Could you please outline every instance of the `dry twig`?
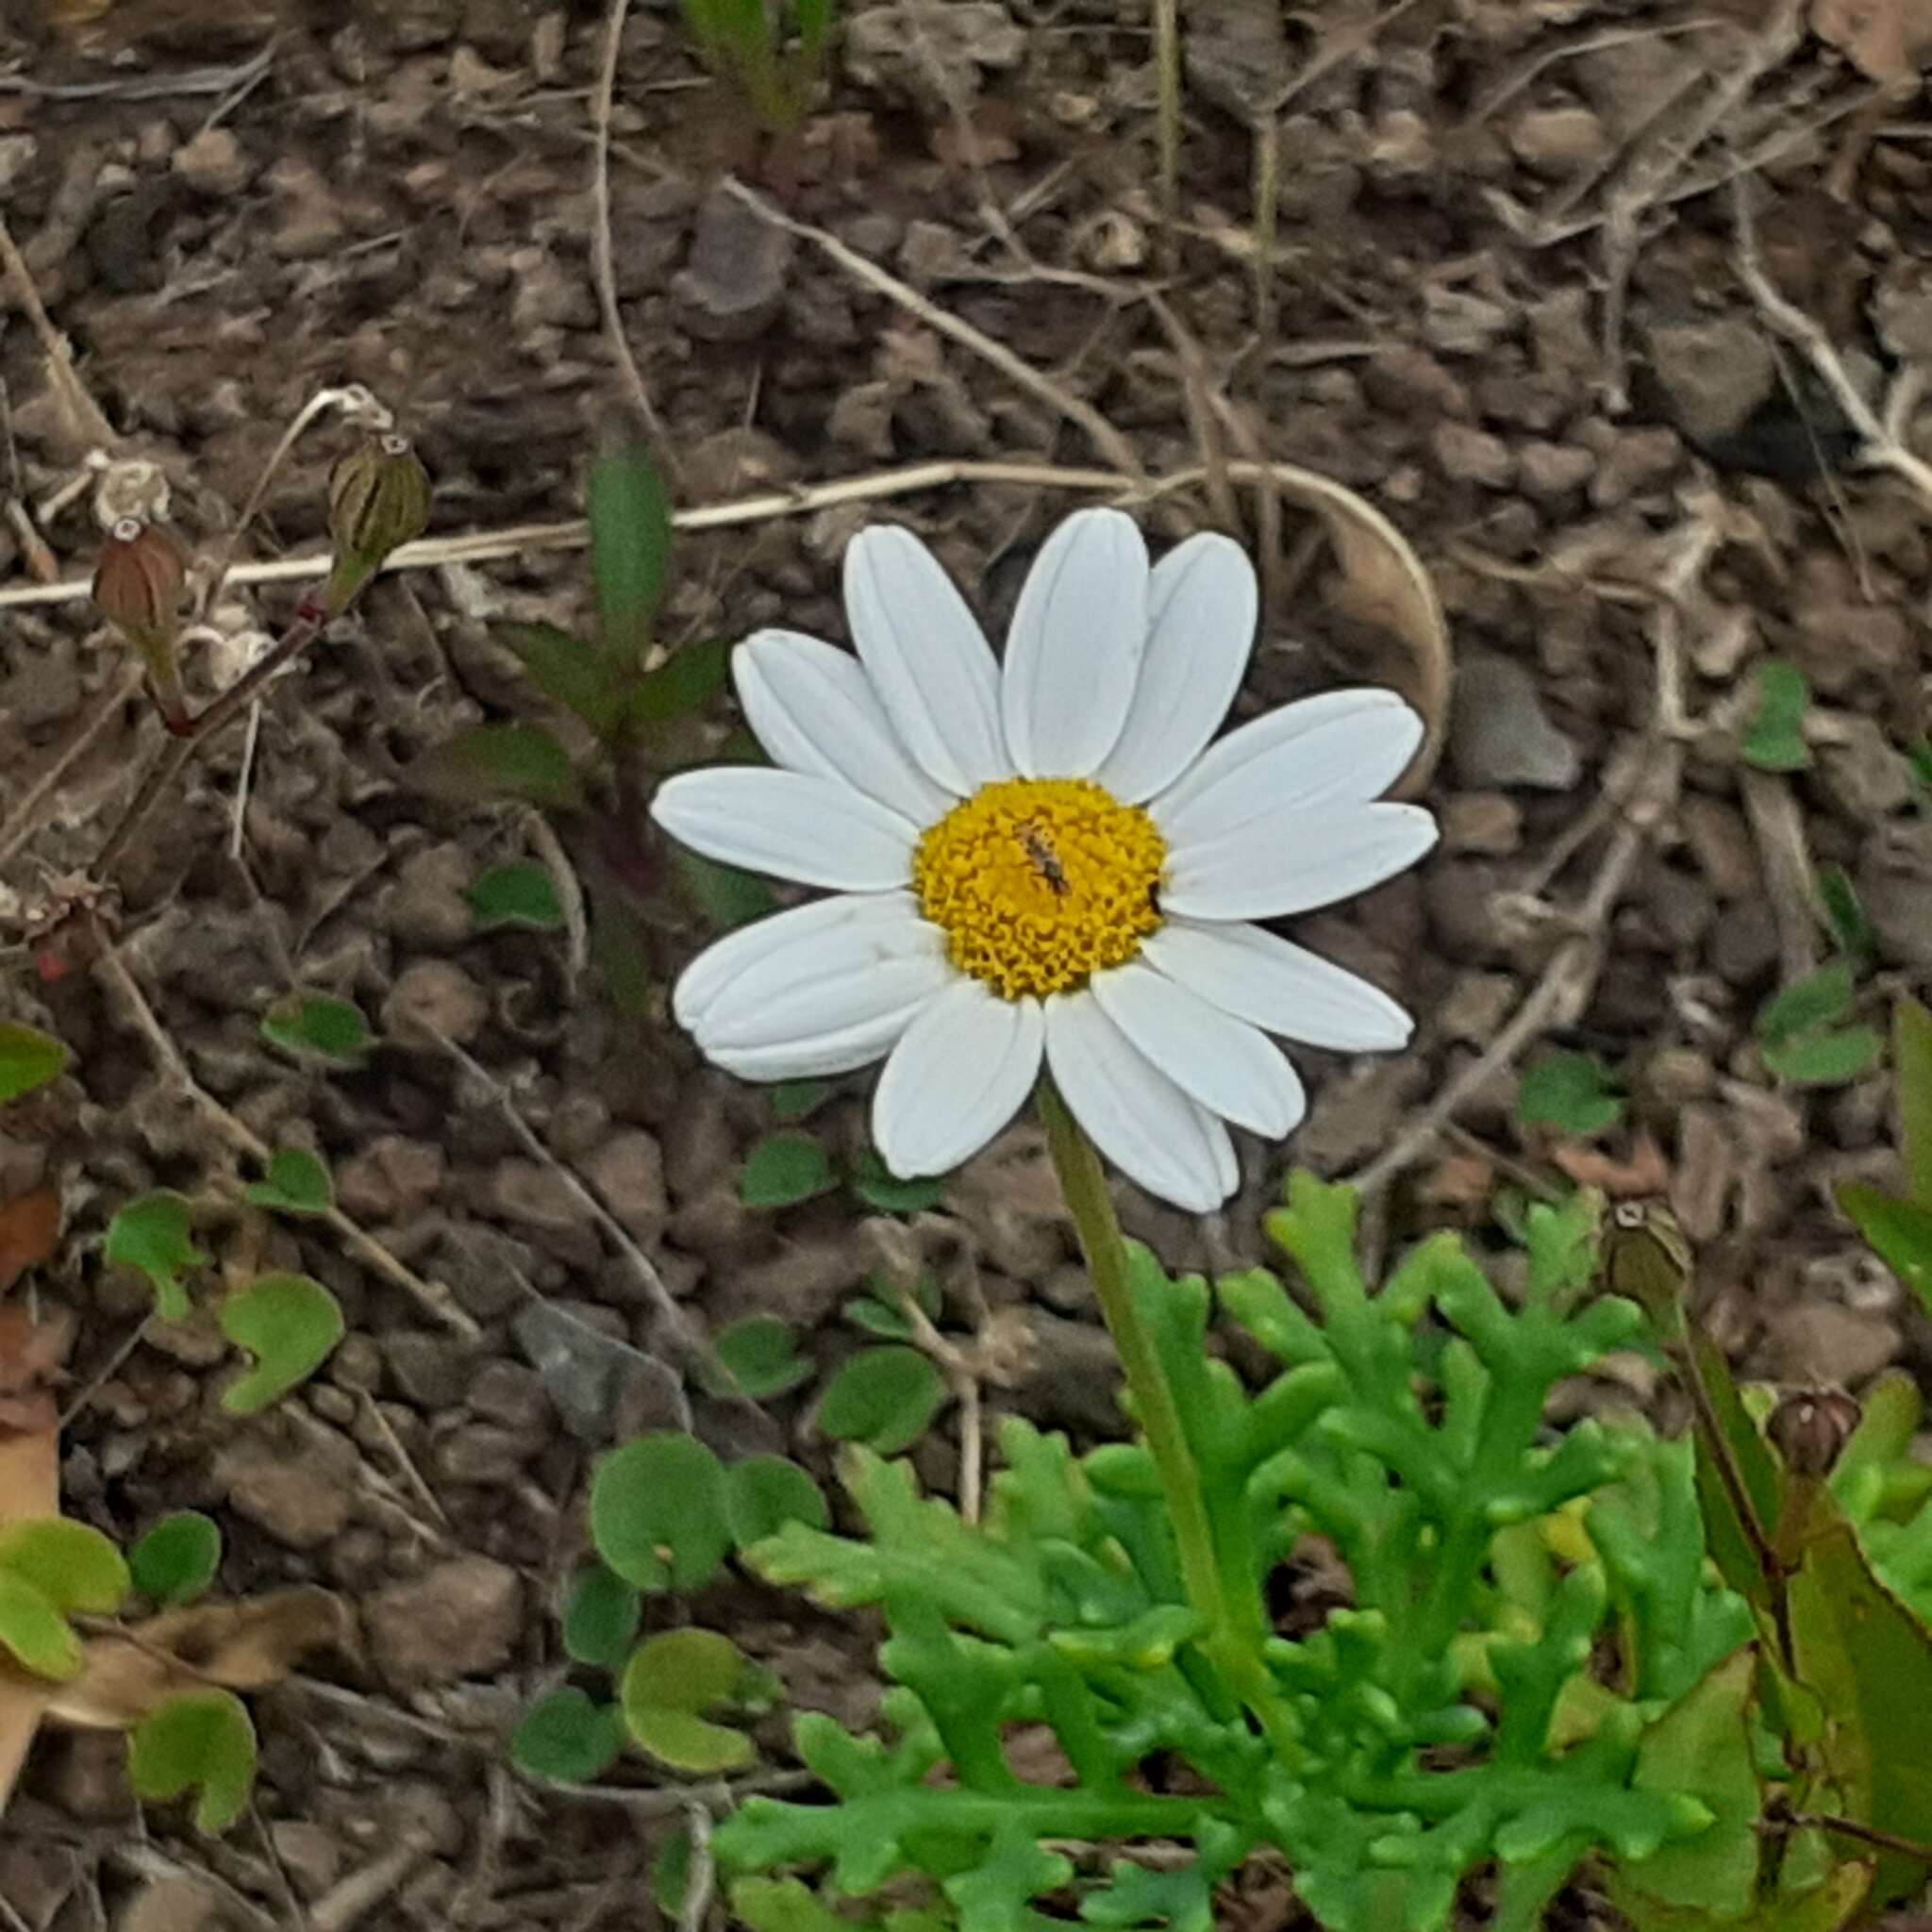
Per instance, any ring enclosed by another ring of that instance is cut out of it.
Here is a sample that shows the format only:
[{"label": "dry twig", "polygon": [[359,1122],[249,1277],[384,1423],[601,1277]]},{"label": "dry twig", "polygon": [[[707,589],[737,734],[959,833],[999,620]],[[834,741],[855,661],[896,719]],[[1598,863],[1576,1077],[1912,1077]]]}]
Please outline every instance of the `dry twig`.
[{"label": "dry twig", "polygon": [[1740,178],[1733,183],[1733,203],[1737,240],[1736,259],[1740,277],[1767,324],[1801,351],[1862,441],[1859,458],[1866,466],[1892,471],[1911,486],[1928,508],[1932,508],[1932,465],[1907,447],[1902,436],[1922,380],[1910,372],[1901,377],[1884,412],[1874,409],[1852,379],[1824,329],[1780,292],[1765,272],[1758,250],[1748,183]]},{"label": "dry twig", "polygon": [[1021,388],[1046,402],[1085,431],[1095,447],[1116,468],[1137,480],[1144,480],[1146,473],[1129,441],[1089,403],[1065,390],[1012,351],[945,309],[861,255],[824,229],[791,217],[739,181],[727,181],[725,189],[766,222],[815,246],[848,274],[927,322],[934,329],[965,346]]},{"label": "dry twig", "polygon": [[591,253],[592,275],[604,331],[630,400],[664,463],[675,473],[675,454],[652,403],[625,335],[615,285],[609,181],[610,125],[623,32],[630,0],[609,0],[598,75],[591,108],[593,132]]},{"label": "dry twig", "polygon": [[50,377],[70,417],[73,429],[81,440],[109,450],[118,444],[119,437],[75,371],[69,345],[55,326],[43,304],[28,266],[4,220],[0,217],[0,262],[13,285],[16,296],[48,360]]}]

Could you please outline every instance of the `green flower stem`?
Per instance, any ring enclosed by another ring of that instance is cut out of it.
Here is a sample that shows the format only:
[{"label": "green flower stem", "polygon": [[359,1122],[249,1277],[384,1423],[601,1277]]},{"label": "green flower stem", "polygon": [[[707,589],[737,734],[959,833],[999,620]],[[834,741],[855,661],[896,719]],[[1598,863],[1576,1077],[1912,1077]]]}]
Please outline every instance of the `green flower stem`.
[{"label": "green flower stem", "polygon": [[1126,1248],[1099,1157],[1050,1079],[1041,1080],[1039,1096],[1051,1155],[1079,1237],[1102,1312],[1118,1351],[1133,1407],[1161,1480],[1176,1541],[1187,1598],[1208,1625],[1200,1646],[1230,1688],[1280,1742],[1291,1738],[1292,1724],[1259,1652],[1260,1631],[1245,1632],[1228,1599],[1196,1460],[1174,1392],[1154,1341],[1134,1303]]}]

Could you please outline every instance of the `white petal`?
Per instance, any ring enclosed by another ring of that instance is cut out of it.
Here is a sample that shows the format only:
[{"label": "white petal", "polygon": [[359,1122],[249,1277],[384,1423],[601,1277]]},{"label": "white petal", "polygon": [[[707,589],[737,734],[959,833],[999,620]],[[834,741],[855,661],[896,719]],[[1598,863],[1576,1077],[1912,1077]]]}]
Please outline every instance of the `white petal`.
[{"label": "white petal", "polygon": [[1317,812],[1293,814],[1281,822],[1260,818],[1219,838],[1181,846],[1171,854],[1159,894],[1162,910],[1172,916],[1220,922],[1280,916],[1314,908],[1361,892],[1411,865],[1432,847],[1439,834],[1432,815],[1421,807],[1395,804],[1341,806]]},{"label": "white petal", "polygon": [[881,891],[908,884],[917,832],[910,821],[841,781],[811,774],[739,766],[712,768],[675,774],[660,785],[651,804],[651,817],[672,836],[711,859],[805,884],[852,891]]},{"label": "white petal", "polygon": [[1284,1139],[1305,1115],[1307,1102],[1300,1081],[1283,1053],[1257,1028],[1225,1013],[1190,988],[1138,960],[1093,976],[1091,990],[1104,1011],[1145,1058],[1203,1108],[1268,1139]]},{"label": "white petal", "polygon": [[1171,977],[1183,981],[1224,1010],[1270,1032],[1316,1046],[1347,1052],[1398,1049],[1407,1044],[1415,1024],[1410,1015],[1379,988],[1316,954],[1251,924],[1201,924],[1172,919],[1143,943],[1141,956]]},{"label": "white petal", "polygon": [[885,1057],[921,1009],[916,1006],[896,1012],[881,1013],[870,1021],[831,1034],[736,1052],[718,1052],[706,1057],[739,1079],[763,1082],[828,1077],[852,1072]]},{"label": "white petal", "polygon": [[793,955],[803,969],[813,949],[853,924],[890,924],[918,921],[916,901],[904,891],[866,894],[840,894],[772,915],[741,926],[710,944],[687,966],[673,989],[673,1014],[680,1025],[693,1031],[711,1004],[746,973],[772,959]]},{"label": "white petal", "polygon": [[903,527],[882,525],[865,529],[847,546],[844,561],[844,596],[854,641],[872,685],[902,742],[927,775],[956,796],[962,796],[1012,773],[1000,725],[997,667],[983,633],[959,592],[927,547]]},{"label": "white petal", "polygon": [[948,987],[958,976],[945,956],[943,934],[918,918],[854,920],[769,953],[741,971],[703,1008],[691,1030],[706,1054],[737,1053],[844,1032],[888,1015],[910,1012]]},{"label": "white petal", "polygon": [[1201,753],[1224,719],[1241,682],[1252,648],[1257,610],[1255,569],[1238,543],[1219,533],[1202,533],[1183,542],[1154,567],[1149,585],[1148,640],[1129,712],[1119,740],[1093,776],[1122,803],[1140,803],[1174,782]]},{"label": "white petal", "polygon": [[952,806],[954,799],[917,769],[899,741],[860,664],[850,653],[799,633],[767,629],[747,640],[733,655],[734,678],[744,714],[760,743],[777,764],[793,771],[840,779],[907,817],[916,827],[929,826]]},{"label": "white petal", "polygon": [[1366,802],[1380,795],[1409,762],[1423,735],[1422,720],[1395,692],[1371,688],[1330,692],[1281,708],[1241,726],[1218,742],[1149,809],[1171,844],[1191,838],[1208,838],[1274,811]]},{"label": "white petal", "polygon": [[1144,541],[1132,520],[1116,509],[1089,509],[1065,518],[1042,545],[1024,584],[1009,629],[1001,689],[1001,711],[1013,765],[1025,776],[1082,777],[1092,774],[1117,742],[1129,710],[1147,638],[1148,570]]},{"label": "white petal", "polygon": [[1070,1109],[1104,1157],[1144,1189],[1190,1212],[1212,1212],[1234,1189],[1237,1169],[1226,1128],[1158,1071],[1119,1031],[1089,991],[1052,996],[1045,1004],[1047,1061],[1054,1079]]},{"label": "white petal", "polygon": [[873,1140],[885,1164],[893,1174],[910,1177],[948,1172],[977,1152],[1011,1120],[1037,1083],[1043,1051],[1044,1021],[1038,1000],[1006,1001],[974,979],[960,978],[926,1007],[896,1044],[881,1076],[873,1107]]}]

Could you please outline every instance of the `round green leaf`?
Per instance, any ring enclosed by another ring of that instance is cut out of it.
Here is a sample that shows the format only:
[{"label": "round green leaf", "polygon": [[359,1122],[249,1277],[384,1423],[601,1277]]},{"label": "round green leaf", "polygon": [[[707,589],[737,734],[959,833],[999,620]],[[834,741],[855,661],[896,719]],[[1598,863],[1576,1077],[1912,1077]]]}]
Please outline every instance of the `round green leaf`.
[{"label": "round green leaf", "polygon": [[291,1274],[264,1275],[228,1297],[220,1309],[220,1324],[228,1340],[256,1356],[257,1363],[224,1392],[223,1407],[232,1414],[254,1414],[311,1374],[341,1342],[345,1325],[340,1306],[328,1290],[309,1277]]},{"label": "round green leaf", "polygon": [[582,786],[566,750],[551,733],[531,724],[505,724],[473,726],[422,755],[410,766],[408,776],[417,788],[433,795],[464,803],[504,798],[520,799],[547,809],[569,809],[583,804]]},{"label": "round green leaf", "polygon": [[681,1711],[652,1706],[625,1706],[625,1719],[636,1742],[650,1755],[671,1768],[695,1775],[713,1775],[745,1767],[756,1756],[751,1740],[742,1733]]},{"label": "round green leaf", "polygon": [[368,1046],[372,1038],[367,1021],[356,1004],[334,996],[298,991],[279,999],[262,1018],[261,1032],[269,1041],[295,1057],[338,1065],[354,1065]]},{"label": "round green leaf", "polygon": [[82,1666],[81,1644],[56,1606],[25,1578],[10,1571],[0,1569],[0,1646],[11,1655],[25,1670],[40,1677],[67,1682],[79,1674]]},{"label": "round green leaf", "polygon": [[1545,1055],[1524,1074],[1519,1093],[1518,1113],[1524,1124],[1548,1126],[1566,1135],[1585,1137],[1605,1131],[1621,1118],[1624,1105],[1607,1069],[1590,1054],[1557,1050]]},{"label": "round green leaf", "polygon": [[640,1703],[696,1713],[731,1700],[747,1660],[733,1641],[720,1633],[693,1625],[657,1634],[639,1646],[627,1664],[622,1684],[625,1704]]},{"label": "round green leaf", "polygon": [[275,1211],[308,1216],[325,1215],[334,1204],[332,1182],[327,1165],[314,1153],[297,1148],[278,1150],[269,1160],[266,1178],[248,1187],[246,1195],[251,1204]]},{"label": "round green leaf", "polygon": [[936,1208],[943,1198],[946,1182],[942,1176],[905,1179],[891,1174],[874,1149],[867,1147],[857,1157],[850,1181],[852,1191],[861,1202],[879,1212],[912,1215]]},{"label": "round green leaf", "polygon": [[732,1641],[718,1633],[691,1627],[659,1634],[640,1646],[626,1668],[620,1691],[625,1720],[634,1740],[647,1752],[675,1769],[704,1775],[738,1768],[752,1761],[754,1752],[749,1739],[738,1731],[705,1721],[697,1713],[733,1699],[746,1662]]},{"label": "round green leaf", "polygon": [[195,1787],[201,1790],[193,1817],[198,1830],[212,1834],[226,1829],[245,1809],[255,1778],[258,1745],[247,1709],[234,1694],[222,1689],[191,1692],[169,1700],[138,1725],[130,1737],[129,1772],[137,1793],[149,1800],[168,1801]]},{"label": "round green leaf", "polygon": [[511,1738],[510,1754],[517,1768],[533,1776],[558,1782],[587,1783],[603,1774],[622,1753],[623,1741],[620,1715],[615,1706],[600,1706],[580,1689],[567,1686],[535,1703],[522,1720]]},{"label": "round green leaf", "polygon": [[796,1521],[820,1529],[829,1526],[830,1515],[824,1497],[808,1473],[795,1463],[777,1456],[757,1456],[728,1466],[725,1472],[727,1514],[733,1541],[741,1550],[776,1532],[785,1523]]},{"label": "round green leaf", "polygon": [[0,1104],[8,1103],[50,1083],[63,1072],[72,1058],[69,1049],[59,1040],[32,1027],[10,1022],[0,1023]]},{"label": "round green leaf", "polygon": [[131,1586],[127,1565],[111,1541],[87,1524],[66,1518],[34,1518],[17,1522],[0,1532],[0,1570],[20,1577],[42,1594],[59,1613],[78,1612],[107,1614],[118,1609]]},{"label": "round green leaf", "polygon": [[1883,1055],[1883,1039],[1874,1028],[1861,1025],[1808,1034],[1760,1046],[1760,1053],[1767,1068],[1778,1077],[1795,1085],[1839,1085],[1857,1078],[1875,1066]]},{"label": "round green leaf", "polygon": [[810,1377],[813,1364],[797,1353],[791,1325],[774,1317],[754,1315],[728,1325],[712,1338],[712,1354],[725,1374],[719,1375],[707,1364],[699,1369],[699,1379],[708,1393],[719,1396],[741,1395],[757,1401],[787,1392]]},{"label": "round green leaf", "polygon": [[103,1253],[109,1263],[131,1267],[147,1276],[155,1291],[157,1314],[164,1321],[186,1321],[191,1311],[185,1282],[186,1275],[208,1262],[208,1256],[195,1247],[190,1236],[192,1209],[188,1198],[176,1192],[161,1191],[138,1197],[125,1205],[109,1221]]},{"label": "round green leaf", "polygon": [[562,1630],[565,1651],[575,1662],[614,1671],[622,1664],[637,1636],[641,1621],[641,1604],[637,1589],[601,1563],[585,1570],[574,1584],[563,1612]]},{"label": "round green leaf", "polygon": [[134,1587],[156,1603],[171,1607],[185,1605],[204,1594],[213,1581],[221,1560],[223,1544],[220,1529],[209,1517],[195,1511],[180,1511],[163,1518],[135,1544],[128,1554],[128,1569]]},{"label": "round green leaf", "polygon": [[592,1537],[600,1556],[619,1576],[646,1591],[698,1589],[717,1573],[730,1547],[722,1467],[710,1450],[691,1437],[667,1432],[642,1438],[620,1448],[602,1460],[592,1480],[590,1507]]},{"label": "round green leaf", "polygon": [[812,1136],[801,1132],[780,1132],[763,1139],[748,1154],[740,1176],[740,1195],[746,1207],[769,1209],[787,1208],[826,1191],[836,1184],[827,1153]]},{"label": "round green leaf", "polygon": [[895,1344],[863,1351],[846,1361],[822,1397],[817,1415],[818,1429],[833,1440],[860,1442],[885,1457],[898,1454],[917,1441],[930,1424],[944,1399],[944,1382],[931,1360],[913,1346]]},{"label": "round green leaf", "polygon": [[478,931],[490,931],[508,924],[541,931],[558,930],[565,920],[555,884],[547,868],[538,863],[517,862],[489,868],[479,875],[466,892]]}]

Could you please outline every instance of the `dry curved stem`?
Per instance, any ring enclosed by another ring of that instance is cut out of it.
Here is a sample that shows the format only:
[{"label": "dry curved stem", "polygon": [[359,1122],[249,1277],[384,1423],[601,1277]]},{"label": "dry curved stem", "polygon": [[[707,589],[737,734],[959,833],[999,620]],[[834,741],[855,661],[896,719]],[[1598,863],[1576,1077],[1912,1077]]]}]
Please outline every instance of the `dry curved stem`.
[{"label": "dry curved stem", "polygon": [[624,327],[615,283],[609,182],[610,125],[623,33],[630,0],[611,0],[606,19],[598,75],[591,104],[592,130],[591,258],[592,277],[604,332],[630,401],[665,463],[675,471],[675,456],[645,387]]},{"label": "dry curved stem", "polygon": [[1932,465],[1907,447],[1902,433],[1918,391],[1918,378],[1907,372],[1884,414],[1875,409],[1855,384],[1824,329],[1777,290],[1765,271],[1758,251],[1748,182],[1740,178],[1733,182],[1733,206],[1737,239],[1736,258],[1739,275],[1768,325],[1801,351],[1862,441],[1858,459],[1868,467],[1887,470],[1904,478],[1928,508],[1932,508]]},{"label": "dry curved stem", "polygon": [[1681,783],[1685,753],[1683,739],[1673,727],[1672,710],[1683,684],[1680,602],[1717,548],[1723,534],[1718,518],[1707,509],[1685,527],[1682,544],[1661,574],[1650,626],[1658,694],[1640,776],[1584,897],[1569,915],[1570,935],[1556,947],[1537,982],[1482,1055],[1451,1079],[1382,1154],[1343,1180],[1364,1194],[1374,1193],[1402,1173],[1428,1149],[1464,1104],[1551,1026],[1572,1024],[1586,1008],[1602,965],[1609,919],[1654,829],[1674,807]]},{"label": "dry curved stem", "polygon": [[17,299],[48,360],[50,378],[74,428],[80,440],[112,450],[121,440],[75,371],[70,347],[54,325],[42,299],[28,265],[4,222],[0,218],[0,263],[12,282]]},{"label": "dry curved stem", "polygon": [[[96,922],[100,964],[142,1033],[149,1041],[167,1074],[230,1147],[265,1166],[275,1151],[201,1086],[142,991],[129,966]],[[381,1277],[405,1291],[439,1322],[465,1339],[475,1340],[481,1333],[474,1320],[455,1300],[446,1286],[422,1278],[342,1210],[333,1206],[321,1217],[354,1257]]]}]

